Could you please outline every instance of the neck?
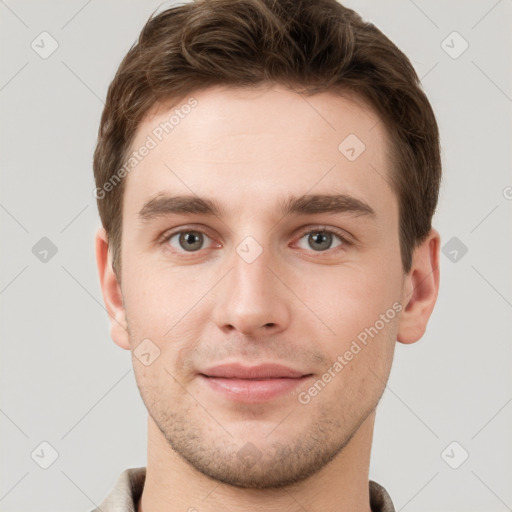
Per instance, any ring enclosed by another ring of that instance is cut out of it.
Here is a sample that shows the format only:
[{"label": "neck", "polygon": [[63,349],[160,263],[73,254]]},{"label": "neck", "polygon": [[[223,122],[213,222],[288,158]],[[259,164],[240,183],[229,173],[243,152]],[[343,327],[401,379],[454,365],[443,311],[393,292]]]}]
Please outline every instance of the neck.
[{"label": "neck", "polygon": [[306,510],[348,510],[362,512],[370,512],[369,497],[369,464],[375,416],[375,410],[368,417],[340,453],[318,472],[302,482],[276,489],[245,489],[231,486],[214,480],[202,474],[181,458],[170,446],[150,416],[148,416],[148,455],[145,484],[137,512],[172,512],[176,511],[205,512],[214,512],[220,510],[229,510],[235,512],[259,511],[272,512],[302,512]]}]

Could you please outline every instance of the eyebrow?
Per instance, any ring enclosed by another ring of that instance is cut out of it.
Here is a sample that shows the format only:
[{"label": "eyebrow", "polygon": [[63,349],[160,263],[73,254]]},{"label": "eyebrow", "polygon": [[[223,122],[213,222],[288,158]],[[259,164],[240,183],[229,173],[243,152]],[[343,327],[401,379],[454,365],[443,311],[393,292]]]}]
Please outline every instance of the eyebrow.
[{"label": "eyebrow", "polygon": [[[316,214],[325,213],[346,213],[373,218],[377,215],[374,210],[365,202],[352,196],[344,194],[311,194],[298,197],[291,197],[280,201],[280,208],[283,215]],[[200,214],[204,215],[222,217],[224,209],[216,200],[190,195],[171,196],[160,194],[144,204],[138,215],[143,222],[173,214]]]}]

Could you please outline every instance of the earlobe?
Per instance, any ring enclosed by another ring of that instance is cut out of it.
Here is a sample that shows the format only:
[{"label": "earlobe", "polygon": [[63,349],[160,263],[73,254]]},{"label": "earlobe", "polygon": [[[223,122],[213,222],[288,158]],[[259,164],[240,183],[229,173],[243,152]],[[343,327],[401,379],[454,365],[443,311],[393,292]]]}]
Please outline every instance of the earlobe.
[{"label": "earlobe", "polygon": [[100,227],[97,231],[95,237],[95,244],[96,260],[101,288],[105,306],[109,316],[110,324],[110,332],[112,340],[119,346],[127,350],[130,350],[129,338],[127,329],[126,318],[121,288],[116,275],[113,270],[109,248],[108,239],[104,228]]},{"label": "earlobe", "polygon": [[397,338],[399,342],[407,344],[416,342],[424,335],[427,324],[436,302],[439,288],[439,266],[440,234],[432,228],[429,234],[423,243],[416,248],[413,255],[412,267],[405,279],[403,293],[403,303],[404,307],[400,316]]}]

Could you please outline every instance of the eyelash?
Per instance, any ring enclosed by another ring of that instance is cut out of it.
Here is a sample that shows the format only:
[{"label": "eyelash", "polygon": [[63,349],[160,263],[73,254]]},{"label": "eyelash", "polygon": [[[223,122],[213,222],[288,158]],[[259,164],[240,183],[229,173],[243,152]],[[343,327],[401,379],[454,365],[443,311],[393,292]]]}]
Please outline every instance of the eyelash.
[{"label": "eyelash", "polygon": [[[323,251],[307,251],[310,252],[317,253],[320,258],[322,254],[331,253],[337,249],[341,249],[355,245],[352,241],[348,239],[348,235],[343,231],[321,225],[319,225],[300,232],[299,236],[295,238],[295,241],[299,241],[306,235],[316,232],[331,234],[339,238],[341,245],[333,248],[327,249]],[[199,228],[191,227],[182,227],[178,230],[164,233],[158,240],[159,245],[164,245],[168,243],[171,238],[182,233],[193,232],[204,234],[211,240],[214,239],[204,230]],[[184,257],[193,257],[202,251],[203,249],[196,251],[179,251],[179,255],[190,255]],[[174,254],[177,251],[173,248],[168,250],[171,250]]]}]

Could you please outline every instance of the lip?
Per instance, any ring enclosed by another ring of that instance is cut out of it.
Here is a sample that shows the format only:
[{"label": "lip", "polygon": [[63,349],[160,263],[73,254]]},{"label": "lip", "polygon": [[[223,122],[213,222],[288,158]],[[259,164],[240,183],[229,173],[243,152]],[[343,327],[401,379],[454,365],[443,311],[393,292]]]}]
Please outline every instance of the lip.
[{"label": "lip", "polygon": [[262,403],[293,392],[295,388],[302,384],[312,376],[282,365],[272,363],[249,367],[239,364],[226,364],[207,369],[198,374],[199,379],[211,390],[232,401],[247,403]]},{"label": "lip", "polygon": [[235,378],[240,379],[260,379],[285,378],[298,378],[304,376],[305,373],[280,364],[270,363],[262,364],[254,366],[248,366],[238,363],[232,363],[230,364],[224,364],[213,367],[200,372],[200,373],[209,377]]}]

